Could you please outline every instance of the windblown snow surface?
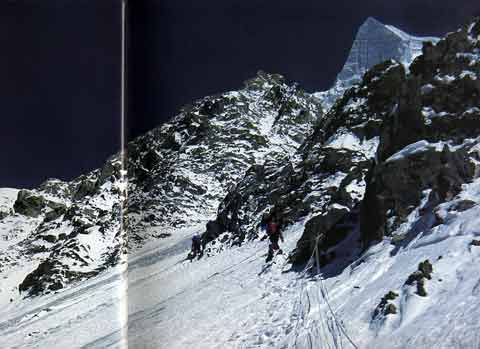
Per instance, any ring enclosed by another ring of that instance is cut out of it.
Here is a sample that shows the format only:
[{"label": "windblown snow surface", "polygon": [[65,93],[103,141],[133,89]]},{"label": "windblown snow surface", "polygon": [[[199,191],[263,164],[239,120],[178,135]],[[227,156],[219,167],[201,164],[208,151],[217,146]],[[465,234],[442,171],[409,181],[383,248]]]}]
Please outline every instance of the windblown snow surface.
[{"label": "windblown snow surface", "polygon": [[[293,249],[303,230],[303,221],[285,231],[284,255],[277,255],[270,267],[265,263],[268,242],[260,241],[247,243],[240,247],[226,250],[214,256],[191,262],[184,260],[189,246],[191,233],[203,227],[198,226],[178,231],[166,242],[148,245],[129,261],[129,346],[133,348],[400,348],[478,348],[480,344],[480,329],[478,299],[480,292],[480,275],[478,271],[480,247],[471,245],[472,239],[480,235],[480,205],[461,212],[445,208],[448,213],[444,224],[422,231],[428,217],[419,215],[420,207],[412,213],[405,229],[418,232],[403,245],[394,247],[388,238],[361,254],[350,246],[357,246],[358,232],[353,232],[343,243],[343,255],[318,273],[308,273],[304,270],[291,270],[285,256]],[[418,264],[427,259],[433,264],[432,279],[426,282],[427,297],[419,297],[412,286],[405,285],[408,276],[417,269]],[[395,291],[399,296],[393,301],[399,313],[395,316],[372,319],[373,310],[388,291]],[[465,186],[456,200],[480,200],[480,179]],[[316,270],[315,255],[308,266]],[[445,205],[454,205],[455,200]]]},{"label": "windblown snow surface", "polygon": [[[18,291],[18,286],[26,275],[37,267],[39,260],[29,257],[20,258],[13,264],[5,266],[6,258],[0,258],[0,268],[2,275],[0,282],[0,348],[89,348],[126,347],[126,301],[126,263],[121,264],[89,280],[74,284],[72,287],[59,293],[50,294],[32,298],[24,298]],[[6,253],[5,256],[15,253],[19,244],[29,232],[28,227],[37,224],[38,219],[25,220],[25,217],[14,215],[0,222],[0,250]],[[11,209],[17,197],[18,190],[0,188],[0,209],[7,211]]]},{"label": "windblown snow surface", "polygon": [[117,267],[67,290],[61,293],[48,295],[27,300],[19,299],[7,304],[4,293],[0,293],[2,300],[2,307],[0,311],[0,348],[126,348],[126,312],[123,306],[126,302],[125,281],[125,268]]},{"label": "windblown snow surface", "polygon": [[[478,272],[479,247],[470,245],[473,238],[480,235],[480,205],[461,212],[449,211],[444,224],[418,233],[415,238],[396,250],[387,239],[363,253],[348,248],[358,236],[355,232],[343,243],[345,254],[315,276],[302,270],[291,270],[284,256],[293,249],[303,230],[302,221],[285,231],[284,255],[278,255],[270,267],[264,262],[267,249],[267,241],[249,242],[240,247],[226,250],[214,256],[191,262],[183,260],[189,248],[191,234],[205,226],[201,225],[176,231],[168,240],[148,244],[129,260],[129,314],[128,345],[132,348],[348,348],[356,346],[360,348],[478,348],[480,344],[478,297],[480,293],[480,276]],[[125,348],[125,314],[122,305],[126,300],[123,290],[124,271],[116,268],[59,294],[8,303],[3,299],[0,314],[1,348],[61,348]],[[416,296],[412,287],[403,285],[409,274],[416,270],[417,263],[429,258],[433,266],[432,280],[426,283],[427,297]],[[400,295],[395,301],[399,316],[372,321],[373,309],[390,289]],[[480,200],[480,180],[464,186],[457,200]],[[410,228],[423,225],[416,209],[409,220]]]}]

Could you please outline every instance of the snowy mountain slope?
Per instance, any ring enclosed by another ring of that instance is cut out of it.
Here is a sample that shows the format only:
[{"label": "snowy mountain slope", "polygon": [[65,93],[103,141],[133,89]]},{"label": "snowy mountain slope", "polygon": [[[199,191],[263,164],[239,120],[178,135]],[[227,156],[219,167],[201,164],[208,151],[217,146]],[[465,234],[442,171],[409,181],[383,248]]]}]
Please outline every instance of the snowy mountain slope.
[{"label": "snowy mountain slope", "polygon": [[[450,211],[449,223],[421,233],[414,241],[398,249],[388,239],[362,253],[350,245],[356,238],[344,242],[342,258],[320,269],[323,282],[315,273],[309,278],[303,272],[292,271],[283,256],[276,256],[276,263],[269,268],[264,263],[268,242],[253,241],[206,259],[193,262],[184,261],[189,236],[187,231],[172,234],[171,246],[161,246],[132,258],[133,271],[129,275],[130,292],[129,343],[130,347],[169,348],[320,348],[326,347],[358,348],[476,348],[480,343],[478,319],[479,314],[478,297],[480,279],[477,270],[477,261],[480,256],[480,247],[471,244],[479,235],[479,205],[464,211]],[[426,298],[416,294],[416,285],[405,284],[418,265],[428,259],[434,268],[430,279],[425,282]],[[283,248],[287,253],[293,250],[304,229],[304,221],[286,228]],[[391,291],[398,295],[393,301],[397,314],[373,316],[382,298]],[[454,201],[475,198],[478,205],[480,199],[480,180],[465,187]],[[356,260],[345,268],[345,260]],[[199,228],[193,226],[190,232]]]},{"label": "snowy mountain slope", "polygon": [[4,280],[1,287],[2,296],[0,301],[2,305],[17,299],[60,290],[75,282],[89,278],[116,264],[124,253],[124,234],[121,230],[121,197],[123,189],[120,176],[120,160],[113,156],[102,168],[68,183],[57,180],[48,180],[35,190],[18,190],[2,189],[2,218],[0,222],[1,245],[0,254],[0,275]]},{"label": "snowy mountain slope", "polygon": [[373,66],[389,59],[393,59],[408,67],[413,60],[422,53],[422,44],[428,41],[434,43],[438,42],[439,38],[433,37],[418,37],[410,35],[391,25],[385,25],[372,17],[368,17],[367,19],[359,28],[346,61],[342,69],[338,75],[333,85],[329,90],[315,93],[315,96],[321,100],[325,109],[329,109],[334,103],[348,88],[361,81],[364,74]]},{"label": "snowy mountain slope", "polygon": [[[442,348],[475,348],[479,346],[478,327],[478,299],[476,295],[478,287],[478,274],[475,270],[480,249],[471,244],[478,235],[478,187],[480,181],[469,184],[456,200],[462,200],[462,197],[476,197],[477,206],[464,211],[452,211],[451,220],[443,225],[422,231],[412,240],[400,247],[396,247],[389,238],[374,246],[347,268],[338,277],[328,278],[325,282],[325,287],[328,291],[330,301],[337,317],[343,321],[350,337],[360,347],[397,348],[414,347],[425,348],[429,347]],[[308,339],[318,340],[322,333],[316,330],[324,320],[321,315],[329,312],[324,304],[323,311],[315,312],[307,311],[307,320],[312,326],[312,330],[303,330],[305,347]],[[433,271],[428,278],[420,274],[418,281],[408,282],[412,275],[418,276],[417,266],[427,260],[431,263]],[[390,293],[394,295],[387,303],[395,306],[385,313],[386,307],[381,307],[377,315],[375,311],[383,298]],[[408,229],[413,230],[422,219],[418,212],[409,223]],[[323,269],[323,275],[331,274],[331,270],[337,268],[334,264]],[[418,285],[421,279],[426,295],[420,295]],[[310,292],[317,293],[319,286],[317,282]]]},{"label": "snowy mountain slope", "polygon": [[[335,252],[330,249],[343,238],[349,225],[360,220],[364,246],[383,237],[404,222],[413,207],[419,206],[423,190],[431,190],[430,205],[436,206],[456,195],[462,185],[478,176],[478,163],[475,138],[480,134],[479,107],[478,63],[473,64],[464,56],[475,55],[478,49],[478,40],[472,38],[473,25],[470,33],[465,28],[449,35],[435,46],[425,45],[425,55],[420,56],[411,66],[411,73],[406,73],[401,64],[391,61],[379,64],[366,73],[361,84],[350,89],[318,124],[313,133],[299,149],[296,158],[302,160],[295,163],[276,164],[272,168],[253,167],[242,182],[230,192],[221,205],[216,219],[208,225],[203,239],[208,242],[218,237],[216,245],[233,244],[256,237],[256,228],[269,217],[276,216],[282,225],[287,225],[310,214],[304,234],[292,259],[296,262],[305,262],[318,241],[328,260]],[[417,155],[393,163],[385,160],[411,144],[422,141],[434,147],[427,147]],[[439,111],[447,110],[442,117],[425,116],[425,109]],[[448,83],[437,77],[444,74],[451,74]],[[435,68],[435,74],[429,74],[432,64]],[[424,86],[430,86],[427,93]]]},{"label": "snowy mountain slope", "polygon": [[[130,325],[129,330],[130,347],[181,348],[272,348],[311,348],[329,346],[352,347],[337,325],[321,290],[328,292],[328,302],[347,334],[358,347],[397,347],[474,348],[478,346],[478,276],[476,262],[479,256],[480,248],[470,244],[478,235],[478,207],[454,214],[447,225],[435,232],[426,233],[391,256],[393,247],[388,240],[364,254],[341,274],[324,280],[324,286],[315,278],[304,278],[302,273],[288,272],[289,266],[280,255],[270,270],[265,270],[264,258],[267,242],[252,242],[222,254],[192,263],[183,261],[191,232],[200,228],[196,226],[174,233],[169,245],[163,240],[155,246],[146,246],[130,260],[129,273]],[[25,346],[42,348],[49,345],[75,347],[121,347],[117,333],[122,324],[113,321],[120,311],[111,304],[110,296],[115,304],[120,278],[106,273],[60,294],[38,298],[14,312],[22,324],[12,321],[0,324],[2,343],[8,347]],[[428,296],[423,298],[415,294],[415,287],[403,285],[419,262],[429,259],[433,265],[432,279],[426,285]],[[402,310],[402,321],[398,323],[390,318],[372,320],[373,310],[389,290],[399,294],[395,302]],[[304,227],[301,221],[285,232],[286,241],[283,247],[287,253],[292,250]],[[458,196],[457,200],[479,198],[480,183],[477,179]],[[324,275],[335,275],[336,264],[321,269]],[[10,318],[11,307],[2,312],[1,319]],[[77,321],[71,322],[72,314],[76,314]]]},{"label": "snowy mountain slope", "polygon": [[[219,327],[220,342],[193,334],[172,339],[173,345],[213,347],[228,343],[235,347],[323,347],[329,342],[331,346],[388,347],[478,347],[477,329],[478,300],[475,296],[478,282],[475,263],[478,252],[478,226],[480,157],[479,60],[480,23],[476,21],[443,39],[434,46],[427,44],[407,73],[399,63],[388,61],[375,67],[366,74],[360,85],[348,91],[321,121],[291,162],[252,167],[221,204],[217,218],[208,225],[203,237],[214,254],[198,265],[200,275],[203,263],[215,264],[216,259],[224,259],[224,269],[231,270],[237,266],[228,262],[248,250],[256,256],[234,277],[247,285],[261,284],[258,277],[264,262],[255,254],[260,242],[247,242],[260,236],[259,227],[266,217],[274,214],[286,231],[295,230],[296,248],[289,239],[289,258],[298,269],[313,262],[309,257],[318,253],[316,265],[325,281],[312,281],[299,307],[276,316],[277,322],[267,321],[264,327],[258,326],[244,338],[227,330],[214,320],[209,307],[224,314],[221,323],[232,321],[234,313],[243,325],[250,322],[237,309],[251,303],[256,316],[273,313],[251,289],[240,291],[227,273],[220,272],[217,288],[229,296],[218,305],[218,293],[211,288],[210,275],[201,280],[189,275],[186,289],[167,291],[168,297],[162,300],[162,316],[158,316],[159,326],[146,329],[148,344],[157,337],[152,328],[173,330],[162,318],[172,319],[169,306],[182,315],[175,317],[180,324],[191,316],[206,326],[199,332],[208,333],[208,326]],[[292,301],[287,277],[263,287],[285,290],[286,304]],[[302,319],[297,332],[280,324],[288,323],[292,312]],[[181,286],[182,271],[171,271],[169,284]],[[326,162],[332,149],[342,154]],[[201,311],[189,301],[198,297]],[[315,194],[309,205],[304,205],[305,198],[311,198],[312,189]],[[453,327],[449,318],[458,319],[459,325]],[[353,162],[354,157],[362,157],[366,163]],[[313,180],[318,187],[304,186]],[[276,332],[279,324],[285,338]],[[183,301],[190,305],[182,309]]]},{"label": "snowy mountain slope", "polygon": [[[260,73],[257,77],[247,82],[244,89],[202,99],[184,110],[171,122],[129,144],[130,198],[128,202],[131,247],[145,238],[168,236],[168,227],[200,221],[205,224],[205,218],[211,216],[228,186],[235,182],[249,164],[263,161],[264,157],[279,158],[291,155],[310,132],[316,119],[321,115],[321,108],[316,100],[295,85],[287,85],[281,76]],[[15,317],[15,312],[28,304],[30,297],[42,295],[41,299],[55,298],[59,294],[81,291],[86,281],[118,264],[126,254],[125,236],[127,229],[122,229],[122,203],[125,187],[121,171],[121,163],[118,156],[113,156],[102,168],[69,182],[50,180],[33,190],[2,189],[0,193],[0,276],[3,280],[0,289],[0,305],[9,309],[4,318]],[[98,318],[95,314],[85,313],[76,306],[72,317]],[[90,339],[103,335],[101,331],[92,331]],[[40,325],[45,329],[53,326],[46,320]],[[112,303],[107,307],[112,310],[122,305]],[[87,302],[90,291],[78,301]],[[54,321],[62,334],[67,331]],[[61,313],[57,318],[66,319],[67,314]],[[15,333],[10,327],[7,333]],[[86,302],[86,309],[92,310]]]},{"label": "snowy mountain slope", "polygon": [[106,162],[104,167],[67,183],[57,180],[48,180],[35,190],[0,189],[0,211],[5,212],[0,219],[0,335],[2,348],[88,347],[125,346],[126,312],[123,308],[126,303],[126,263],[117,264],[125,254],[124,234],[121,230],[121,203],[124,187],[120,172],[120,163],[118,157],[113,157]]},{"label": "snowy mountain slope", "polygon": [[[285,225],[310,214],[312,220],[306,231],[318,231],[315,216],[319,215],[324,229],[335,223],[347,213],[355,209],[364,196],[366,174],[371,167],[379,141],[381,120],[392,111],[395,104],[395,98],[398,94],[397,86],[404,78],[404,70],[401,64],[390,61],[373,69],[359,87],[351,90],[338,102],[333,110],[320,120],[313,133],[299,149],[295,157],[296,161],[280,162],[270,162],[252,167],[244,178],[226,197],[220,206],[217,218],[208,225],[204,240],[209,241],[220,236],[219,240],[227,241],[231,244],[236,244],[246,239],[256,238],[258,226],[265,222],[268,217],[276,215],[281,216]],[[306,234],[303,240],[310,246],[311,238]],[[324,215],[330,215],[327,220]],[[310,255],[307,249],[305,255]]]},{"label": "snowy mountain slope", "polygon": [[[247,347],[256,329],[248,327],[256,323],[259,331],[272,331],[272,340],[275,341],[275,327],[270,325],[266,307],[270,307],[272,311],[281,314],[282,310],[280,298],[275,305],[269,303],[281,294],[282,289],[272,290],[270,273],[264,271],[263,276],[257,274],[262,272],[266,250],[266,242],[247,243],[229,253],[222,253],[210,258],[192,262],[184,261],[185,247],[167,255],[160,255],[151,252],[139,255],[138,260],[148,259],[150,263],[146,266],[142,266],[129,273],[129,288],[132,299],[129,303],[129,347],[186,348],[191,347],[204,348]],[[185,235],[181,233],[172,235],[172,244],[181,245]],[[282,328],[289,327],[288,318],[280,319]],[[289,280],[277,275],[278,281],[288,283]],[[159,246],[159,250],[169,251],[168,247]],[[131,262],[135,267],[137,260],[134,256]],[[290,297],[285,297],[284,301],[288,302]],[[186,235],[187,245],[190,237]],[[296,240],[292,235],[291,243]],[[191,232],[198,228],[192,227]]]},{"label": "snowy mountain slope", "polygon": [[81,283],[77,283],[60,293],[54,293],[26,300],[16,299],[8,304],[2,304],[0,312],[0,335],[2,348],[104,348],[108,347],[121,348],[126,348],[126,312],[123,306],[126,302],[126,284],[125,265],[110,269],[106,272]]},{"label": "snowy mountain slope", "polygon": [[[6,323],[17,323],[15,316],[23,307],[52,298],[63,302],[72,312],[51,313],[38,327],[27,325],[25,329],[43,338],[39,343],[53,343],[55,336],[69,335],[69,330],[60,324],[71,316],[70,321],[80,327],[90,328],[88,337],[78,341],[90,341],[107,334],[101,329],[94,331],[82,319],[97,319],[101,322],[107,318],[91,313],[104,306],[93,302],[92,309],[87,300],[96,293],[82,291],[83,286],[108,274],[103,273],[119,263],[126,254],[125,235],[129,230],[132,248],[139,238],[168,236],[169,227],[200,221],[204,225],[228,187],[238,179],[246,167],[267,157],[276,158],[288,157],[303,141],[322,112],[318,101],[294,85],[287,85],[281,76],[260,73],[257,77],[247,82],[245,89],[206,98],[187,108],[169,124],[155,130],[129,144],[130,198],[128,202],[130,230],[122,229],[122,201],[125,196],[125,183],[122,176],[119,156],[110,158],[103,167],[69,182],[49,180],[34,190],[2,189],[0,193],[0,276],[3,280],[0,289],[0,305],[9,310],[4,313]],[[9,343],[15,343],[29,333],[8,327]],[[68,306],[68,295],[77,292],[83,294],[76,302],[85,303],[85,308]],[[114,317],[111,312],[123,306],[112,302],[108,306],[110,317]],[[43,296],[38,299],[28,300],[34,296]],[[113,346],[120,345],[115,339]]]},{"label": "snowy mountain slope", "polygon": [[278,159],[290,157],[304,140],[322,114],[320,106],[314,98],[293,84],[287,84],[283,77],[260,72],[258,76],[246,83],[244,89],[204,98],[185,108],[171,121],[130,143],[128,153],[130,176],[128,210],[131,247],[137,242],[141,245],[148,238],[168,235],[171,228],[195,224],[214,215],[220,201],[226,194],[229,187],[235,184],[252,164],[263,163],[264,159]]}]

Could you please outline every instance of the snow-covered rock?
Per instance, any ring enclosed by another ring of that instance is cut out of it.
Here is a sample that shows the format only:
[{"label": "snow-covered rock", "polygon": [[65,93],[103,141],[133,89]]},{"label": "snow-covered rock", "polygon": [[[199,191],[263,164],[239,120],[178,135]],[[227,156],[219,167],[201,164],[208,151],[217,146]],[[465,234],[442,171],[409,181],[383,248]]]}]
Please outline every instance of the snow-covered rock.
[{"label": "snow-covered rock", "polygon": [[243,179],[227,195],[220,206],[216,219],[208,224],[204,237],[205,241],[211,241],[225,232],[231,233],[228,239],[219,238],[231,244],[236,244],[258,237],[260,233],[259,228],[269,218],[275,216],[283,225],[295,222],[310,215],[295,258],[300,262],[309,256],[319,232],[326,232],[348,214],[358,214],[357,206],[362,199],[366,184],[366,176],[374,161],[383,120],[394,110],[399,92],[397,86],[405,80],[405,72],[402,65],[393,61],[388,61],[375,67],[367,74],[363,83],[347,92],[324,118],[320,119],[313,132],[306,140],[291,160],[277,161],[267,161],[263,164],[251,167]]},{"label": "snow-covered rock", "polygon": [[24,190],[2,189],[0,208],[3,212],[0,221],[0,238],[2,242],[0,253],[0,276],[8,281],[2,284],[2,291],[5,297],[0,297],[3,304],[11,299],[55,292],[65,288],[76,282],[87,279],[117,264],[125,252],[126,232],[121,230],[122,220],[122,192],[120,171],[121,163],[119,157],[115,156],[108,160],[103,168],[82,176],[70,182],[63,182],[55,179],[47,180],[39,188],[32,190]]},{"label": "snow-covered rock", "polygon": [[295,84],[288,84],[283,77],[260,72],[258,76],[246,82],[243,89],[201,99],[186,107],[169,122],[130,143],[128,149],[129,190],[128,213],[131,247],[142,244],[151,237],[168,236],[170,229],[204,222],[215,215],[219,204],[231,188],[242,178],[249,167],[255,164],[261,165],[266,161],[286,159],[292,156],[310,133],[315,123],[323,115],[318,101]]}]

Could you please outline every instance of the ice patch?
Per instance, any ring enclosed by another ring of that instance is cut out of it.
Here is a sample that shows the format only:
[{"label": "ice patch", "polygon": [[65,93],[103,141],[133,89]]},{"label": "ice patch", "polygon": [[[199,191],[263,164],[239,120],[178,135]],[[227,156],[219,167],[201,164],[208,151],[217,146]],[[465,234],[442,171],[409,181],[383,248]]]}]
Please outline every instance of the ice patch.
[{"label": "ice patch", "polygon": [[434,78],[435,81],[446,84],[449,84],[456,80],[455,76],[450,75],[446,74],[448,75],[436,75]]},{"label": "ice patch", "polygon": [[387,163],[396,161],[401,160],[411,155],[419,153],[426,151],[430,149],[434,149],[436,151],[442,151],[443,147],[448,144],[444,142],[430,143],[425,140],[422,140],[415,143],[409,145],[404,148],[398,152],[389,157],[385,162]]}]

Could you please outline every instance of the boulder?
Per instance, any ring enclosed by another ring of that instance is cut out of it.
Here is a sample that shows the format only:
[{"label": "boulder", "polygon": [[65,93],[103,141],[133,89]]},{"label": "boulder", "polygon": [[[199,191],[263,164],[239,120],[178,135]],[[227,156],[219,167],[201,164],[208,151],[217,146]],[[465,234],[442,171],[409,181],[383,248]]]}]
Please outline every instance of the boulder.
[{"label": "boulder", "polygon": [[80,200],[86,197],[86,196],[90,196],[94,194],[96,191],[96,184],[95,180],[87,178],[83,178],[77,186],[74,193],[73,198],[75,200]]},{"label": "boulder", "polygon": [[45,222],[49,222],[54,220],[60,217],[66,213],[67,209],[66,205],[65,205],[61,203],[53,202],[49,202],[48,205],[49,206],[51,210],[46,212],[44,220]]},{"label": "boulder", "polygon": [[38,217],[42,212],[42,211],[46,206],[46,201],[44,197],[33,192],[28,190],[19,190],[17,198],[14,204],[14,208],[15,212],[26,216],[33,217]]},{"label": "boulder", "polygon": [[399,295],[395,292],[391,291],[389,291],[381,300],[380,302],[375,309],[372,316],[372,319],[376,319],[380,316],[386,316],[390,314],[397,314],[397,310],[396,306],[392,303],[389,301],[392,301],[396,299]]},{"label": "boulder", "polygon": [[433,267],[428,259],[418,264],[418,270],[409,275],[405,284],[410,286],[415,285],[417,289],[416,293],[422,297],[426,297],[428,294],[425,288],[426,280],[431,280],[431,274],[433,271]]}]

